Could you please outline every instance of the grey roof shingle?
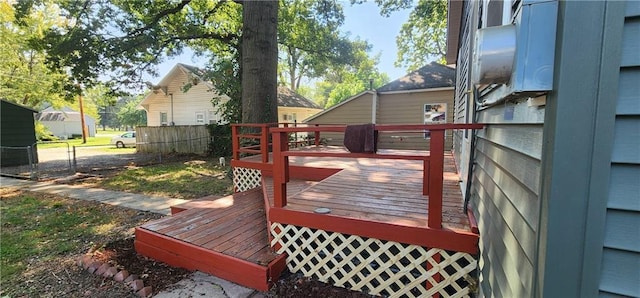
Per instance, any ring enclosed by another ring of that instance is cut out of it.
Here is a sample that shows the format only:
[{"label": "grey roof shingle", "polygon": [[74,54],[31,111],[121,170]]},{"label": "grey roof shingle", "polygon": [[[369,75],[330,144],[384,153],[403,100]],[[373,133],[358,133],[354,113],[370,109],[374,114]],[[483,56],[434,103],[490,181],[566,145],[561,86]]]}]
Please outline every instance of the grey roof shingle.
[{"label": "grey roof shingle", "polygon": [[[291,107],[299,107],[306,108],[323,109],[312,101],[288,88],[283,86],[279,86],[277,90],[278,94],[277,93],[278,106]],[[205,72],[203,69],[193,66],[181,63],[177,63],[188,71],[200,77],[204,76]]]},{"label": "grey roof shingle", "polygon": [[288,88],[283,86],[279,86],[277,92],[278,106],[291,107],[296,107],[309,108],[320,109],[322,108],[312,101],[308,99]]},{"label": "grey roof shingle", "polygon": [[424,89],[444,87],[455,87],[455,68],[450,67],[433,62],[402,77],[387,84],[377,89],[378,92],[393,91],[400,91]]}]

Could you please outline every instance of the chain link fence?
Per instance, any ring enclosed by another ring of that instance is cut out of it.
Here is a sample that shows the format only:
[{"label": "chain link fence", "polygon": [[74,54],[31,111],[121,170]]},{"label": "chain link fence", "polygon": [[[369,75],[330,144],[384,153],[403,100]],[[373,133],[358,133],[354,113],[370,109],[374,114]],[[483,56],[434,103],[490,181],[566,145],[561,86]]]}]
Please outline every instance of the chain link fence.
[{"label": "chain link fence", "polygon": [[[68,176],[77,173],[84,173],[89,174],[121,168],[130,165],[136,165],[162,162],[163,158],[160,153],[139,153],[129,148],[121,149],[111,145],[83,146],[73,146],[66,142],[40,142],[24,147],[0,147],[2,155],[0,171],[0,175],[35,180],[48,180]],[[42,145],[53,143],[64,144],[53,148],[42,148]]]}]

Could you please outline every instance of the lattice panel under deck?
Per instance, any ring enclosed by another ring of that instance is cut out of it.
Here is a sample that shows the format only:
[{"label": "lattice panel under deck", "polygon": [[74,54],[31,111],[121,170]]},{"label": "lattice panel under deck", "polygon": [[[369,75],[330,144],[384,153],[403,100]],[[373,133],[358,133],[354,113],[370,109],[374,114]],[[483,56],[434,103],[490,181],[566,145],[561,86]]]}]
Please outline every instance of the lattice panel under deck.
[{"label": "lattice panel under deck", "polygon": [[293,272],[302,272],[305,276],[338,286],[373,294],[394,297],[431,297],[438,293],[443,297],[470,297],[475,291],[475,279],[470,275],[477,267],[477,262],[471,254],[447,251],[435,248],[426,248],[419,246],[337,233],[277,223],[273,223],[270,228],[273,238],[271,245],[277,248],[277,253],[288,253],[287,262],[289,270]]},{"label": "lattice panel under deck", "polygon": [[235,192],[241,192],[255,188],[261,186],[261,171],[256,169],[245,168],[239,167],[233,167],[233,179]]}]

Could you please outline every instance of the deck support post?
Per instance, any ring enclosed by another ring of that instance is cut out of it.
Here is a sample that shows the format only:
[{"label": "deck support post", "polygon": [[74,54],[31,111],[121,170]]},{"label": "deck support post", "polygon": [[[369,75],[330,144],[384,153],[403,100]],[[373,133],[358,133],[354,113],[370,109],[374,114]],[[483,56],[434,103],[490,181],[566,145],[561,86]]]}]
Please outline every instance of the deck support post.
[{"label": "deck support post", "polygon": [[430,174],[429,176],[430,170],[430,157],[425,157],[424,161],[423,162],[423,195],[429,195],[429,180]]},{"label": "deck support post", "polygon": [[[320,131],[316,130],[314,133],[314,138],[315,146],[319,146],[320,144]],[[319,127],[319,124],[315,124],[315,127]]]},{"label": "deck support post", "polygon": [[[433,283],[428,280],[426,282],[426,289],[429,290],[437,286],[442,280],[442,275],[439,273],[435,273],[432,277],[435,282],[436,283]],[[439,264],[442,260],[441,255],[440,253],[435,253],[432,257],[434,261],[435,262]],[[441,297],[440,292],[435,292],[437,293],[432,293],[432,298],[437,298]],[[429,262],[427,262],[427,271],[432,269],[434,266]]]},{"label": "deck support post", "polygon": [[430,160],[429,164],[428,209],[428,227],[438,229],[442,228],[442,203],[443,181],[444,159],[444,130],[431,130],[430,135]]},{"label": "deck support post", "polygon": [[288,151],[288,140],[286,132],[276,132],[272,134],[273,140],[273,166],[274,200],[274,207],[279,208],[285,207],[287,203],[286,201],[287,195],[286,188],[286,184],[289,180],[289,157],[282,154],[284,151]]},{"label": "deck support post", "polygon": [[240,127],[232,125],[231,130],[232,128],[232,159],[237,160],[239,160],[239,150],[240,148],[238,134],[239,136],[239,131]]},{"label": "deck support post", "polygon": [[264,124],[261,128],[261,137],[260,141],[261,147],[262,162],[264,163],[268,163],[269,161],[269,138],[268,140],[269,134],[269,128],[267,124]]}]

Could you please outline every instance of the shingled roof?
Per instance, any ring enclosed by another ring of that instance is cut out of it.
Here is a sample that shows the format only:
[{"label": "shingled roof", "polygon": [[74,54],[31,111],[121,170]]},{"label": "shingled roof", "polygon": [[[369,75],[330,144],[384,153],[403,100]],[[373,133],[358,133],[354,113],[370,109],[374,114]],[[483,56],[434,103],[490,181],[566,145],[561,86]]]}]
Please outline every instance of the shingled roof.
[{"label": "shingled roof", "polygon": [[291,107],[299,107],[306,108],[323,109],[312,101],[308,99],[303,96],[296,93],[292,90],[287,87],[283,86],[279,86],[277,90],[277,94],[278,106]]},{"label": "shingled roof", "polygon": [[455,87],[455,69],[447,66],[433,62],[400,78],[389,83],[377,89],[378,92],[393,91],[402,91],[434,88],[447,87]]},{"label": "shingled roof", "polygon": [[[278,106],[291,107],[311,108],[318,109],[323,109],[312,101],[303,96],[298,94],[292,90],[284,86],[279,86],[277,90],[277,96]],[[189,65],[182,63],[176,64],[180,66],[185,70],[201,78],[206,74],[204,70],[195,66]],[[169,77],[167,75],[165,78]]]}]

